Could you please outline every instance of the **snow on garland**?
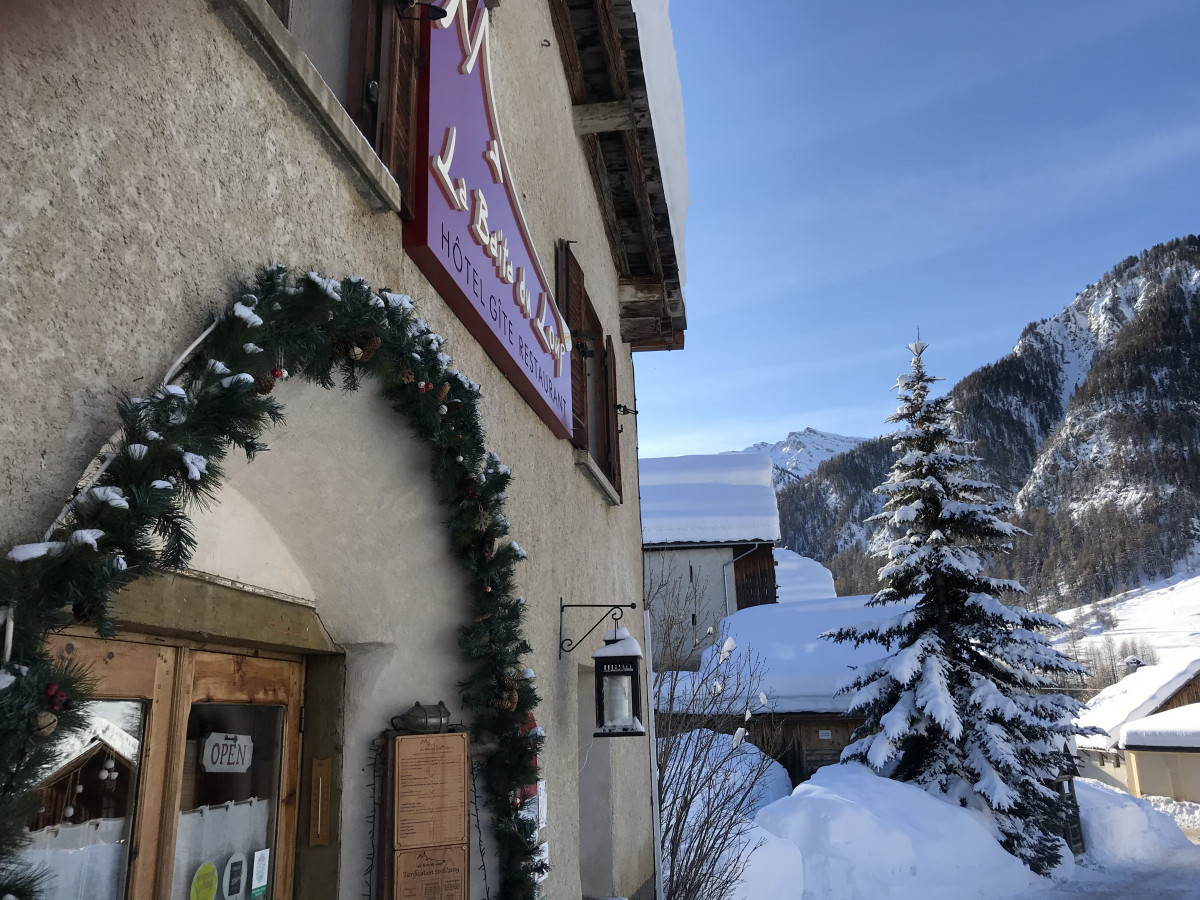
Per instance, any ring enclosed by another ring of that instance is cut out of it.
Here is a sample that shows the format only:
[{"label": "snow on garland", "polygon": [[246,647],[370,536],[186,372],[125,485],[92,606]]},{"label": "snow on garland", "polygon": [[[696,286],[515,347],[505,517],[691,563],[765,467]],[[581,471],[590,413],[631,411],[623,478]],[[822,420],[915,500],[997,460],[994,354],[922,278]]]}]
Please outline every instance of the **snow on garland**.
[{"label": "snow on garland", "polygon": [[496,846],[502,897],[530,900],[546,863],[537,861],[534,825],[517,813],[517,789],[537,780],[536,757],[545,735],[521,731],[540,698],[520,660],[531,650],[523,631],[524,600],[515,591],[515,564],[527,554],[516,542],[499,540],[509,532],[502,505],[512,473],[487,449],[479,415],[480,386],[453,369],[442,338],[415,316],[411,297],[372,290],[363,278],[327,279],[315,273],[293,280],[284,266],[262,270],[254,284],[243,289],[178,380],[145,399],[132,398],[119,403],[120,437],[105,453],[106,470],[74,500],[48,541],[14,547],[0,562],[0,609],[12,608],[16,625],[11,661],[0,672],[0,893],[24,900],[38,895],[38,878],[22,867],[16,855],[25,841],[24,827],[38,804],[32,790],[61,741],[87,726],[82,709],[93,688],[85,670],[50,658],[44,647],[49,634],[70,623],[90,623],[103,638],[116,633],[108,611],[114,592],[137,579],[187,567],[195,545],[188,509],[197,501],[214,501],[223,479],[222,462],[235,446],[252,458],[265,447],[258,439],[266,428],[283,421],[283,408],[269,395],[277,379],[293,375],[322,386],[356,390],[364,377],[378,379],[385,395],[433,451],[432,474],[447,508],[452,548],[469,575],[469,618],[458,634],[468,673],[459,686],[475,737],[495,747],[480,763]]}]

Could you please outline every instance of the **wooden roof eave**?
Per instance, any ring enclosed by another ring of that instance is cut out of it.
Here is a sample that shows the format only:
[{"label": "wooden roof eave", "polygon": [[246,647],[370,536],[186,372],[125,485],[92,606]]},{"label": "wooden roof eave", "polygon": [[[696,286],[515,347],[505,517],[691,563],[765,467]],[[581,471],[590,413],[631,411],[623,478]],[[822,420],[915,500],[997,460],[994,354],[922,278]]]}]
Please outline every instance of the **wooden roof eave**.
[{"label": "wooden roof eave", "polygon": [[636,21],[631,0],[550,0],[551,12],[573,107],[574,126],[590,168],[620,284],[620,337],[636,351],[682,348],[686,313],[675,246],[649,106]]}]

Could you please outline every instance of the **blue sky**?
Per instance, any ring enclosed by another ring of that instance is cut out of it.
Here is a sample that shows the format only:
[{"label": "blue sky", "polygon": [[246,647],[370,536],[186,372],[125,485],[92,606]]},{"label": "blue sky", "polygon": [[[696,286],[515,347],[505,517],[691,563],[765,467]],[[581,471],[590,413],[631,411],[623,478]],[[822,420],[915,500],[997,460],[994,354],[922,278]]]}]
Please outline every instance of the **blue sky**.
[{"label": "blue sky", "polygon": [[684,97],[691,199],[687,227],[688,327],[684,352],[635,354],[641,456],[734,450],[808,426],[847,435],[879,435],[896,403],[888,390],[910,359],[903,346],[921,329],[928,369],[951,382],[1010,351],[1026,323],[1052,315],[1123,257],[1200,228],[1200,2],[1111,2],[902,3],[784,0],[739,4],[709,0],[673,0],[670,9]]}]

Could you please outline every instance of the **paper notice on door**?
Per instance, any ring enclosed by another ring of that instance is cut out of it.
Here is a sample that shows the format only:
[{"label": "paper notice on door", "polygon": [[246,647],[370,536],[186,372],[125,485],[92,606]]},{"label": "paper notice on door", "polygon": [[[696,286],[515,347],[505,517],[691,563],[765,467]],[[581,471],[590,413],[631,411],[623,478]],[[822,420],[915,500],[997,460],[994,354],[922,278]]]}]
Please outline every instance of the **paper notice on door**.
[{"label": "paper notice on door", "polygon": [[254,852],[250,889],[250,900],[261,900],[266,897],[269,872],[269,866],[270,848]]}]

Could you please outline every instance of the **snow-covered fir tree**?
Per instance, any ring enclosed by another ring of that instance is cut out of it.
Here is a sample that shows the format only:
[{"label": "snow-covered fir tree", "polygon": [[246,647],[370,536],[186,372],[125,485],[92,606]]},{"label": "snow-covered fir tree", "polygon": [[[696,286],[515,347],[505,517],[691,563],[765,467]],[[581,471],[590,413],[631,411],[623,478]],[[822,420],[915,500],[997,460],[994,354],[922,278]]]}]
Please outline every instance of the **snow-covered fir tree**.
[{"label": "snow-covered fir tree", "polygon": [[902,424],[894,436],[897,458],[886,481],[876,489],[886,497],[873,550],[887,561],[878,572],[882,587],[868,605],[909,604],[908,610],[878,624],[841,629],[826,636],[838,641],[881,643],[891,653],[876,662],[856,669],[845,691],[854,691],[851,709],[867,717],[842,759],[862,761],[891,778],[921,785],[953,802],[991,809],[1003,847],[1038,873],[1046,873],[1058,863],[1065,816],[1061,795],[1047,784],[1076,771],[1068,744],[1078,703],[1054,690],[1051,674],[1082,670],[1053,648],[1040,629],[1062,628],[1056,619],[1004,601],[1027,593],[1018,582],[992,578],[983,573],[990,556],[1010,550],[1012,537],[1025,533],[1001,518],[1011,513],[1010,503],[995,497],[996,486],[972,477],[976,462],[966,441],[953,435],[951,400],[929,397],[935,378],[927,374],[921,357],[927,346],[919,340],[909,345],[913,369],[897,378],[900,409],[887,421]]}]

